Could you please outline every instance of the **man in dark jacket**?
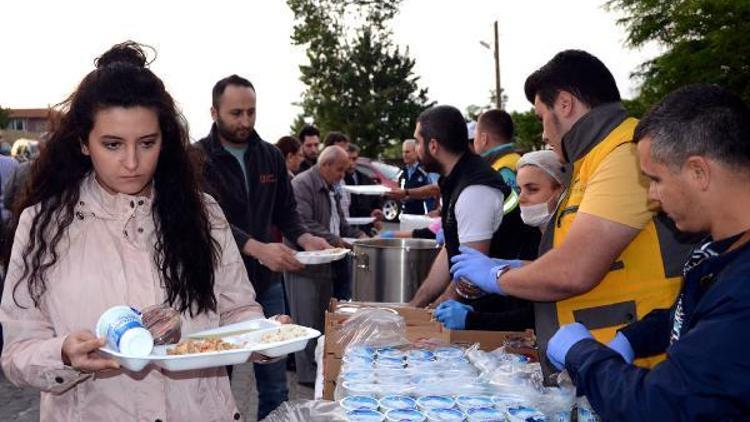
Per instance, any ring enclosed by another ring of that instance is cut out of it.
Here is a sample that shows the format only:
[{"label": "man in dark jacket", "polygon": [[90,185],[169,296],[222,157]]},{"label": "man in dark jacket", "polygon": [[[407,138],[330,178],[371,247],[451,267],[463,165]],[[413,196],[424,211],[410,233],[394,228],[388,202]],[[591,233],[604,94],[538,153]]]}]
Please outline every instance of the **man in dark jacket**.
[{"label": "man in dark jacket", "polygon": [[[750,214],[750,111],[739,98],[716,86],[700,85],[682,88],[666,97],[643,118],[635,132],[641,168],[650,180],[650,195],[684,232],[710,232],[708,241],[695,249],[683,267],[684,283],[675,305],[669,310],[655,310],[639,321],[621,329],[609,347],[595,341],[586,327],[578,323],[563,326],[550,340],[546,354],[555,366],[567,369],[581,394],[586,395],[594,410],[605,420],[631,421],[654,420],[747,420],[750,416]],[[668,358],[650,370],[632,365],[633,359],[665,353]]]},{"label": "man in dark jacket", "polygon": [[[196,144],[203,161],[203,169],[209,192],[217,199],[231,225],[236,242],[242,254],[249,277],[256,292],[256,299],[263,307],[267,317],[284,313],[284,296],[279,271],[297,270],[303,267],[294,256],[295,251],[281,243],[272,243],[271,227],[275,226],[304,250],[317,250],[331,247],[325,240],[307,233],[296,211],[296,204],[287,173],[285,162],[277,148],[261,139],[254,129],[256,104],[256,95],[253,85],[247,80],[236,75],[232,75],[217,82],[213,89],[213,105],[211,110],[214,124],[209,135]],[[285,363],[278,362],[267,365],[255,364],[255,373],[259,396],[258,420],[262,419],[287,398]]]}]

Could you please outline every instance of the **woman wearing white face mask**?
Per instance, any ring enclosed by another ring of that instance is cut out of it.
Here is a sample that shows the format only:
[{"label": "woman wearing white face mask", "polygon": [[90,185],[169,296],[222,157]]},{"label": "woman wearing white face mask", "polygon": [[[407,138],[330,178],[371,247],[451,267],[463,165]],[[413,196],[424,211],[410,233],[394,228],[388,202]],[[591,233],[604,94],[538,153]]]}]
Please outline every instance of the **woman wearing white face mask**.
[{"label": "woman wearing white face mask", "polygon": [[521,191],[519,198],[521,217],[525,224],[545,230],[551,217],[554,213],[558,202],[564,191],[566,183],[566,174],[563,166],[559,161],[555,152],[548,150],[529,152],[521,157],[517,165],[517,182]]},{"label": "woman wearing white face mask", "polygon": [[[566,171],[552,150],[529,152],[522,156],[517,165],[516,181],[520,189],[519,202],[522,220],[526,224],[544,231],[548,224],[567,185]],[[490,295],[484,298],[492,302],[476,303],[472,306],[453,300],[444,301],[436,310],[436,317],[446,328],[503,331],[521,331],[534,325],[533,306],[524,306],[523,301],[502,296]]]}]

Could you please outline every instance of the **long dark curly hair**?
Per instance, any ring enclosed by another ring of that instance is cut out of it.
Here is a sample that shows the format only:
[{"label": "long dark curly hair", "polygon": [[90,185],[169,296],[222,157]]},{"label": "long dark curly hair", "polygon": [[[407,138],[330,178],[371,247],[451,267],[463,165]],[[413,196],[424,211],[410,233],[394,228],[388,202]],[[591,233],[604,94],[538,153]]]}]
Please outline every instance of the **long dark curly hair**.
[{"label": "long dark curly hair", "polygon": [[[81,150],[81,145],[86,144],[97,112],[112,107],[146,107],[156,112],[162,134],[162,146],[153,180],[154,198],[152,212],[157,234],[154,259],[166,290],[168,303],[180,311],[192,315],[216,310],[216,298],[214,292],[214,270],[221,254],[220,246],[212,237],[208,210],[203,202],[199,177],[191,163],[187,125],[161,80],[147,68],[147,58],[140,44],[129,41],[113,47],[96,60],[96,68],[85,77],[72,95],[61,104],[62,114],[43,152],[34,164],[22,198],[15,203],[12,224],[8,233],[13,236],[22,211],[35,205],[39,209],[32,221],[28,243],[23,252],[24,267],[22,275],[14,287],[13,295],[22,283],[26,281],[31,298],[37,308],[46,288],[48,270],[57,264],[60,253],[58,246],[74,217],[74,209],[79,199],[79,185],[92,169],[92,162]],[[9,262],[11,242],[6,242],[5,262]]]}]

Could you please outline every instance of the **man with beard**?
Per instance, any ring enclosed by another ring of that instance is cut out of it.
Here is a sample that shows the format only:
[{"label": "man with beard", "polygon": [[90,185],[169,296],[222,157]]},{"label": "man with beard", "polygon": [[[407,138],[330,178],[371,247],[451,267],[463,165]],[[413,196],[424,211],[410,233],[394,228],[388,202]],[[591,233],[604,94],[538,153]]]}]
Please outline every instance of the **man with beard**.
[{"label": "man with beard", "polygon": [[426,171],[440,173],[439,183],[443,206],[441,212],[445,243],[427,277],[410,303],[423,305],[426,298],[434,298],[440,295],[452,279],[449,269],[449,258],[459,254],[459,245],[466,245],[493,256],[504,240],[498,235],[503,216],[504,197],[510,194],[510,189],[503,181],[499,174],[482,158],[470,152],[466,125],[460,111],[450,106],[436,106],[425,111],[418,117],[415,132],[417,154]]},{"label": "man with beard", "polygon": [[304,159],[300,165],[297,174],[298,174],[310,168],[316,164],[319,152],[320,142],[320,131],[315,127],[310,125],[306,125],[299,131],[298,138],[302,144],[302,150],[304,157]]},{"label": "man with beard", "polygon": [[[281,243],[272,243],[271,226],[277,226],[286,238],[295,240],[297,245],[306,250],[319,250],[331,247],[325,240],[307,233],[300,219],[283,156],[275,146],[262,140],[254,129],[256,114],[256,91],[249,81],[235,74],[217,82],[213,89],[211,113],[214,123],[208,136],[195,144],[202,158],[204,175],[208,185],[208,190],[218,201],[231,225],[235,239],[242,254],[247,271],[266,316],[283,314],[285,305],[280,272],[304,268],[294,256],[295,251]],[[266,365],[255,365],[255,374],[259,397],[258,421],[287,399],[288,394],[284,361]]]}]

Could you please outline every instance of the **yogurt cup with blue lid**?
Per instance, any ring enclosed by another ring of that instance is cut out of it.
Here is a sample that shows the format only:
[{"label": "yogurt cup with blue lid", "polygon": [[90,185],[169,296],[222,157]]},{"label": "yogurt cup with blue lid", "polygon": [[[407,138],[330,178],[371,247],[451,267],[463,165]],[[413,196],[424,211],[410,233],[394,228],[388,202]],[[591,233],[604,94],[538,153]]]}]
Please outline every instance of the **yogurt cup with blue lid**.
[{"label": "yogurt cup with blue lid", "polygon": [[505,422],[506,420],[504,412],[502,412],[494,408],[490,407],[482,408],[471,409],[466,412],[468,417],[469,422]]},{"label": "yogurt cup with blue lid", "polygon": [[424,410],[441,409],[447,409],[455,407],[455,401],[452,397],[448,396],[436,395],[426,395],[428,396],[423,396],[417,399],[417,403],[419,408]]},{"label": "yogurt cup with blue lid", "polygon": [[351,381],[359,383],[373,383],[375,380],[375,371],[371,370],[363,369],[351,369],[341,373],[341,379],[344,381]]},{"label": "yogurt cup with blue lid", "polygon": [[406,352],[407,360],[418,360],[423,361],[425,360],[430,361],[435,359],[435,355],[432,351],[425,349],[413,349]]},{"label": "yogurt cup with blue lid", "polygon": [[441,408],[439,409],[426,410],[425,412],[428,421],[443,422],[461,422],[465,420],[465,414],[461,411],[457,409],[447,408]]},{"label": "yogurt cup with blue lid", "polygon": [[376,349],[373,347],[365,345],[355,345],[347,347],[346,355],[351,356],[359,356],[367,358],[374,358],[376,355]]},{"label": "yogurt cup with blue lid", "polygon": [[459,407],[464,410],[482,408],[490,408],[494,405],[492,400],[490,397],[478,395],[461,395],[456,398],[456,402]]},{"label": "yogurt cup with blue lid", "polygon": [[389,395],[380,399],[379,403],[381,408],[390,410],[393,409],[416,409],[417,403],[414,399],[408,396],[402,395]]},{"label": "yogurt cup with blue lid", "polygon": [[516,422],[543,422],[546,420],[544,414],[533,408],[526,406],[514,406],[508,408],[505,412],[509,421]]},{"label": "yogurt cup with blue lid", "polygon": [[378,358],[403,358],[405,355],[404,351],[393,347],[387,347],[385,348],[380,348],[376,350],[376,354]]},{"label": "yogurt cup with blue lid", "polygon": [[385,416],[380,412],[370,409],[354,409],[346,412],[347,421],[354,422],[381,422],[385,420]]},{"label": "yogurt cup with blue lid", "polygon": [[405,362],[402,358],[384,357],[379,357],[375,362],[376,368],[402,368],[405,366]]},{"label": "yogurt cup with blue lid", "polygon": [[454,347],[442,347],[435,349],[434,355],[439,359],[453,359],[460,358],[464,356],[464,350],[460,348]]},{"label": "yogurt cup with blue lid", "polygon": [[347,410],[364,409],[368,409],[377,410],[379,406],[378,400],[377,400],[370,396],[360,395],[353,395],[342,399],[340,403],[341,407]]},{"label": "yogurt cup with blue lid", "polygon": [[386,412],[386,417],[388,421],[399,422],[422,422],[426,420],[425,415],[421,412],[414,409],[394,409]]},{"label": "yogurt cup with blue lid", "polygon": [[373,366],[374,358],[362,356],[352,355],[348,355],[343,358],[344,363],[349,367],[354,368],[370,368]]}]

